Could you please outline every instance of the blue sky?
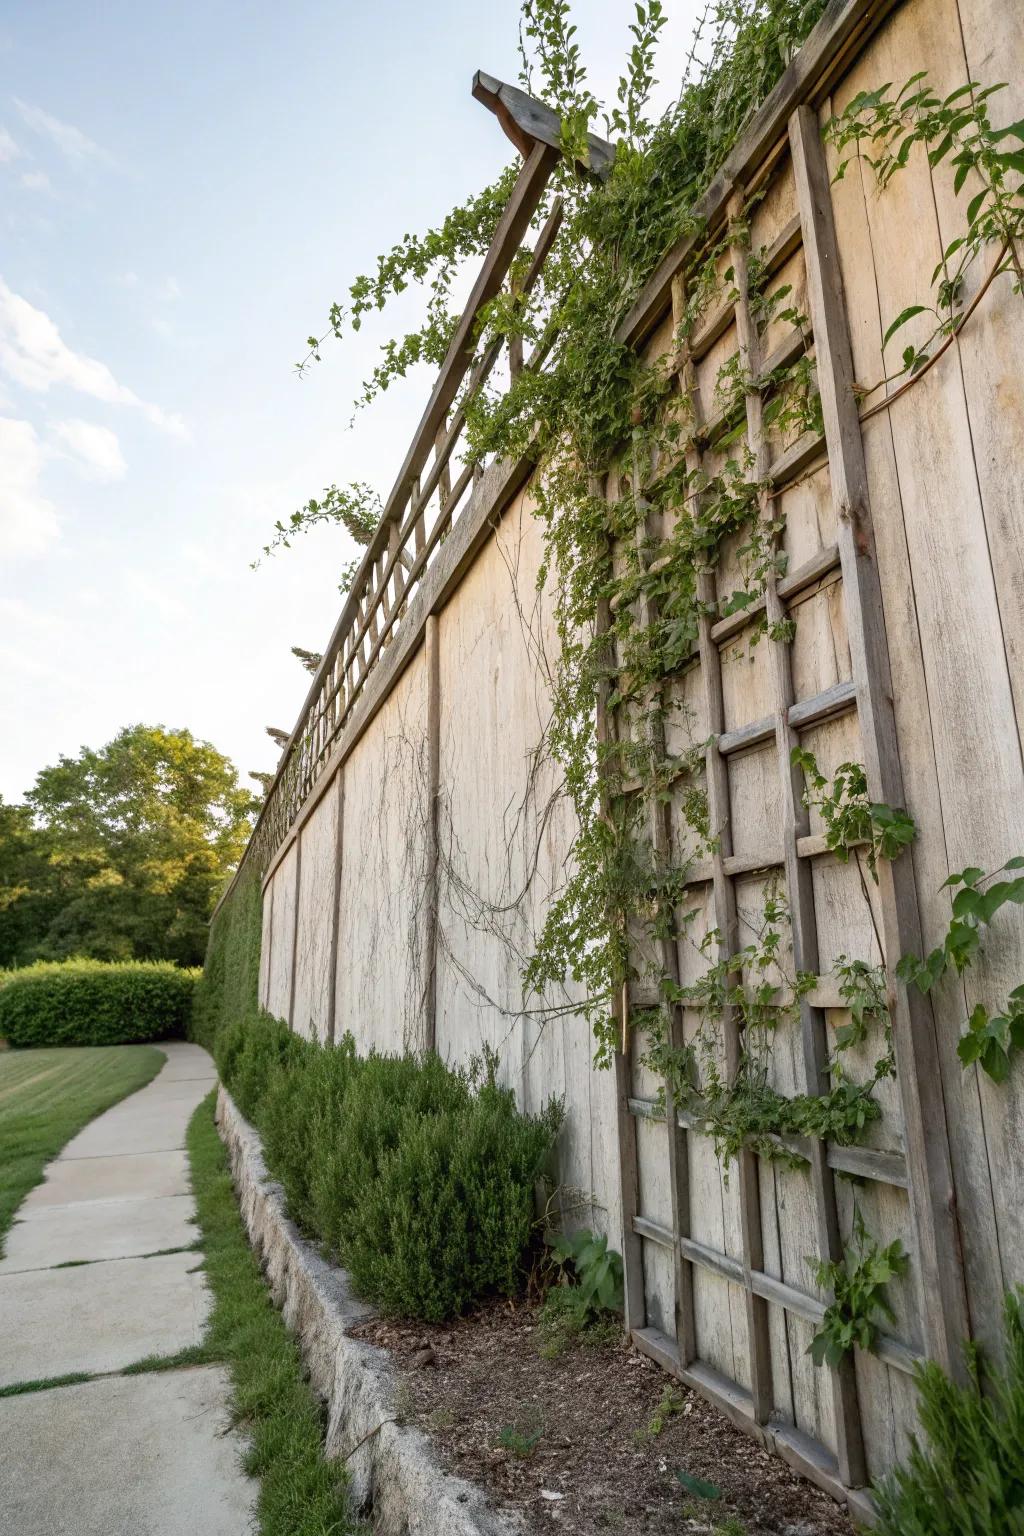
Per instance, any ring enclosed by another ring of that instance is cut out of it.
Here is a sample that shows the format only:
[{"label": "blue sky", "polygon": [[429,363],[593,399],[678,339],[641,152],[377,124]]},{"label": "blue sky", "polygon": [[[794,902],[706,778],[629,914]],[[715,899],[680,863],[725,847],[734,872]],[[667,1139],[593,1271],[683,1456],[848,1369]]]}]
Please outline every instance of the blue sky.
[{"label": "blue sky", "polygon": [[[403,233],[422,228],[493,176],[513,153],[494,119],[469,96],[475,68],[516,79],[517,2],[379,0],[375,7],[308,0],[281,3],[25,0],[0,10],[0,185],[0,796],[19,799],[41,767],[134,721],[188,727],[229,754],[241,770],[273,768],[276,752],[263,726],[291,727],[308,683],[289,647],[322,648],[339,609],[336,572],[355,552],[343,531],[323,529],[254,572],[249,569],[275,522],[328,483],[364,479],[387,492],[432,382],[427,373],[412,378],[348,428],[351,398],[401,314],[366,328],[300,382],[292,367],[346,283]],[[624,0],[578,0],[580,34],[598,92],[612,93],[634,8]],[[682,68],[695,0],[675,4],[659,71],[667,81]]]}]

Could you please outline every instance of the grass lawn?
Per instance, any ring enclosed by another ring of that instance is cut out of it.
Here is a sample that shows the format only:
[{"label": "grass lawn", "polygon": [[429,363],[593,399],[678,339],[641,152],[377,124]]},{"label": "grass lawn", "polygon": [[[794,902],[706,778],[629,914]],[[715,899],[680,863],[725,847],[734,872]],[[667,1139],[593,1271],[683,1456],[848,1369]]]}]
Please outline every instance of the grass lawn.
[{"label": "grass lawn", "polygon": [[149,1045],[111,1046],[0,1051],[0,1254],[15,1211],[27,1193],[40,1182],[45,1166],[84,1125],[127,1095],[146,1085],[164,1065],[165,1055]]},{"label": "grass lawn", "polygon": [[257,1526],[262,1536],[351,1536],[366,1529],[349,1515],[345,1494],[347,1478],[343,1466],[325,1461],[322,1452],[323,1416],[306,1380],[300,1352],[273,1303],[243,1226],[224,1149],[213,1119],[215,1097],[211,1093],[196,1110],[188,1128],[187,1145],[203,1255],[202,1264],[215,1302],[204,1343],[192,1358],[226,1363],[232,1376],[234,1417],[248,1440],[245,1469],[260,1480]]}]

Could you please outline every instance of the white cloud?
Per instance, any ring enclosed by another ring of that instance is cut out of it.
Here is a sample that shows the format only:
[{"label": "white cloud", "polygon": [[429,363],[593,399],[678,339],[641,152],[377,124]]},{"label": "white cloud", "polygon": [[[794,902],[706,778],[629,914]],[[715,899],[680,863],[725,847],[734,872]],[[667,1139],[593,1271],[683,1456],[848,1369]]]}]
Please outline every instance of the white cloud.
[{"label": "white cloud", "polygon": [[109,163],[110,157],[104,150],[76,126],[62,121],[40,108],[14,98],[14,103],[27,126],[35,133],[47,139],[71,162],[79,165],[96,160]]},{"label": "white cloud", "polygon": [[185,439],[190,435],[182,418],[140,398],[132,391],[119,383],[106,364],[70,349],[63,340],[57,326],[47,314],[16,294],[0,278],[0,368],[15,382],[34,392],[46,392],[54,385],[64,385],[104,402],[134,407],[156,426],[174,436]]},{"label": "white cloud", "polygon": [[42,494],[38,484],[44,460],[44,450],[30,422],[0,417],[0,551],[9,556],[41,554],[58,538],[59,528],[54,507]]},{"label": "white cloud", "polygon": [[126,473],[126,466],[116,434],[109,428],[77,419],[71,419],[56,424],[56,434],[79,462],[79,466],[87,478],[100,481],[122,480]]},{"label": "white cloud", "polygon": [[0,163],[9,163],[20,156],[21,150],[7,129],[0,125]]},{"label": "white cloud", "polygon": [[124,573],[124,586],[148,612],[154,612],[169,622],[186,622],[189,618],[189,611],[185,604],[170,590],[153,581],[146,573],[136,568],[127,568]]},{"label": "white cloud", "polygon": [[27,190],[47,192],[51,190],[51,184],[49,176],[43,171],[37,170],[23,173],[20,178],[21,183]]}]

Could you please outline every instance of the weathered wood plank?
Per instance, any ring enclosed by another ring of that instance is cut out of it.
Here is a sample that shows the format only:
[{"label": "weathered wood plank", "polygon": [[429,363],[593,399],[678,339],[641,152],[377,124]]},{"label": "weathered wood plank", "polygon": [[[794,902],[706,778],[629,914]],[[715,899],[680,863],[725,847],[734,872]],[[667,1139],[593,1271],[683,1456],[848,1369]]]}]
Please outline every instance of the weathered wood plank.
[{"label": "weathered wood plank", "polygon": [[[472,96],[496,115],[506,135],[526,158],[537,143],[544,144],[562,153],[561,119],[553,110],[517,87],[479,70],[473,77]],[[593,134],[587,133],[589,155],[585,167],[602,180],[609,174],[616,153],[615,146]]]},{"label": "weathered wood plank", "polygon": [[328,1044],[334,1045],[336,1039],[337,987],[336,983],[338,950],[340,929],[340,903],[342,868],[344,853],[344,765],[338,767],[335,778],[337,783],[336,838],[334,861],[334,875],[331,899],[331,929],[329,1002],[326,1028]]},{"label": "weathered wood plank", "polygon": [[439,877],[440,714],[441,710],[440,679],[440,647],[437,617],[429,614],[424,631],[424,648],[426,672],[427,808],[423,956],[424,999],[423,1004],[424,1050],[430,1054],[437,1050],[437,968]]},{"label": "weathered wood plank", "polygon": [[[826,163],[816,114],[803,106],[790,119],[790,136],[804,236],[810,306],[818,359],[820,391],[839,526],[839,547],[844,577],[851,648],[869,791],[873,799],[897,806],[904,804],[901,766],[898,755],[887,644],[871,522],[871,511]],[[962,1341],[968,1336],[967,1308],[941,1084],[931,1011],[925,999],[896,982],[890,970],[894,1033],[905,1122],[906,1146],[928,1350],[950,1374],[963,1375]],[[882,865],[879,878],[888,965],[900,954],[921,951],[920,926],[912,861],[906,858]]]}]

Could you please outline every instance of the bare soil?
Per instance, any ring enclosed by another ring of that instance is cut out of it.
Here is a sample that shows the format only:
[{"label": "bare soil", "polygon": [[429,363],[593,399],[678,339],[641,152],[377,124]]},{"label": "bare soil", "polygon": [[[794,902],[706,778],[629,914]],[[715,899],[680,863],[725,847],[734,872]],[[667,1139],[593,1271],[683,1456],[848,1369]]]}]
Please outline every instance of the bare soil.
[{"label": "bare soil", "polygon": [[[533,1533],[562,1532],[569,1536],[664,1536],[716,1531],[721,1536],[854,1536],[851,1520],[828,1496],[804,1480],[619,1337],[607,1334],[596,1342],[575,1340],[554,1359],[540,1353],[545,1340],[536,1306],[499,1303],[455,1323],[436,1327],[377,1319],[354,1330],[360,1336],[391,1351],[402,1383],[400,1411],[432,1438],[447,1469],[485,1488],[496,1503],[518,1510]],[[718,1498],[700,1497],[681,1483],[677,1472],[714,1486]]]}]

